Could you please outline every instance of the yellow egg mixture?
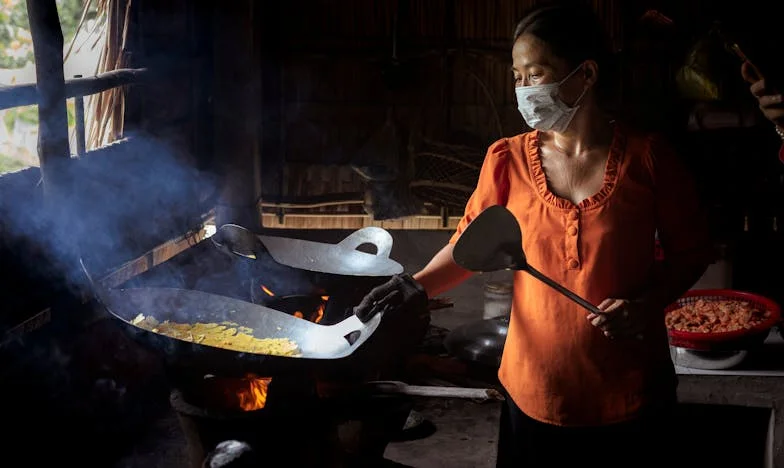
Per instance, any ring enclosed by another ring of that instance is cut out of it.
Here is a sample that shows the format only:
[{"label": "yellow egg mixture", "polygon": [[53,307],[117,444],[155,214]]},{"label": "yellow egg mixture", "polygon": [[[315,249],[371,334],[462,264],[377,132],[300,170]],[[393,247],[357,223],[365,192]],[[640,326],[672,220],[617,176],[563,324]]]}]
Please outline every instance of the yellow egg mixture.
[{"label": "yellow egg mixture", "polygon": [[297,344],[293,341],[286,338],[257,338],[252,335],[253,330],[231,322],[186,324],[168,321],[160,322],[152,317],[140,314],[131,321],[132,324],[153,332],[173,338],[205,345],[242,352],[270,355],[293,357],[299,356],[300,354]]}]

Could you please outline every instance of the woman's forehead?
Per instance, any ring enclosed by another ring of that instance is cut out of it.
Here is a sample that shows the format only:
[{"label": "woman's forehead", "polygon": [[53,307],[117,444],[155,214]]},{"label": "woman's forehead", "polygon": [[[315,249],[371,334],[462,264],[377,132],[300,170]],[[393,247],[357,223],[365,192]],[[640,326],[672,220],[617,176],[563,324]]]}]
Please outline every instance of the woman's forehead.
[{"label": "woman's forehead", "polygon": [[565,66],[564,61],[553,54],[549,46],[542,40],[530,34],[522,34],[515,42],[512,49],[513,68],[518,69],[524,69],[533,66],[540,66],[552,68],[557,70]]}]

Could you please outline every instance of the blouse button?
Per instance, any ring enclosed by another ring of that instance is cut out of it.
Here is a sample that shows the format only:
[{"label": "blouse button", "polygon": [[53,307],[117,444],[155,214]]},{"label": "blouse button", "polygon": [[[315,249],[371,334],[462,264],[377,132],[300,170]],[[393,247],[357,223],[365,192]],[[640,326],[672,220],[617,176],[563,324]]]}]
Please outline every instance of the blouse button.
[{"label": "blouse button", "polygon": [[579,218],[579,214],[578,210],[574,210],[569,213],[569,220],[575,221]]},{"label": "blouse button", "polygon": [[568,267],[571,269],[575,269],[579,266],[579,262],[575,259],[570,259],[568,262]]},{"label": "blouse button", "polygon": [[574,236],[577,235],[577,228],[574,226],[570,226],[567,231],[567,232],[570,236]]}]

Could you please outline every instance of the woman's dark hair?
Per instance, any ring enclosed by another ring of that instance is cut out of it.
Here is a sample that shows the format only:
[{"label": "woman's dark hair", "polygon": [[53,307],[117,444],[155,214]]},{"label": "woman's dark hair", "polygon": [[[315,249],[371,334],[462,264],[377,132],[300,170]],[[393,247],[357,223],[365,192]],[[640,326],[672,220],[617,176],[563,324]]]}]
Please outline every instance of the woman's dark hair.
[{"label": "woman's dark hair", "polygon": [[599,20],[592,9],[571,3],[553,3],[530,10],[516,26],[513,37],[513,44],[524,34],[530,34],[545,43],[554,55],[566,61],[570,67],[575,67],[587,60],[595,60],[599,68],[599,78],[596,91],[602,94],[602,101],[609,97],[607,93],[614,88],[615,74],[612,53],[604,25]]}]

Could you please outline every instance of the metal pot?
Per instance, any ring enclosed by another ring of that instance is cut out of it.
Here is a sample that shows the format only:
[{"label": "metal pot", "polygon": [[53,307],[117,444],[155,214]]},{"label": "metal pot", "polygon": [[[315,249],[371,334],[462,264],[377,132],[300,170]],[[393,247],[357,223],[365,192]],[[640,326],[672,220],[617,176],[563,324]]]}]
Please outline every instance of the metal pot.
[{"label": "metal pot", "polygon": [[473,322],[458,327],[448,334],[443,343],[450,355],[465,361],[495,368],[499,367],[509,326],[509,316],[504,316]]}]

